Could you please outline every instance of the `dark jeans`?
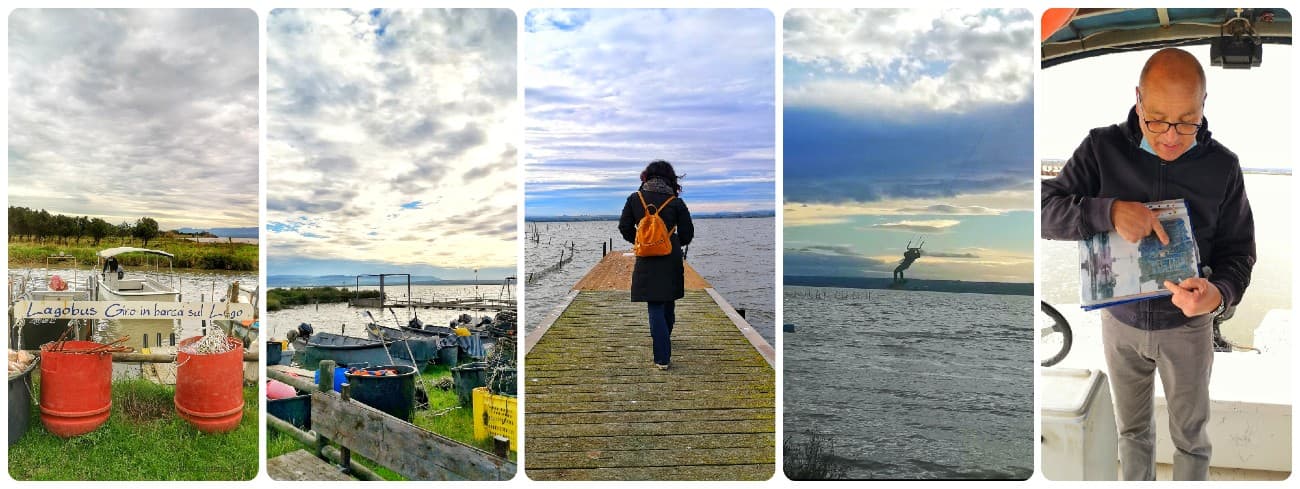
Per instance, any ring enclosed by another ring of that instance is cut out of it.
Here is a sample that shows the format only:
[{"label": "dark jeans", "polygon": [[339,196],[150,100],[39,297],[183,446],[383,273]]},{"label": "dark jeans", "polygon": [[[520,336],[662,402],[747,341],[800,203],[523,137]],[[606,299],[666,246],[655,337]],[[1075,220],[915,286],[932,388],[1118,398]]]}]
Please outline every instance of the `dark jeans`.
[{"label": "dark jeans", "polygon": [[647,304],[653,348],[654,363],[661,365],[669,365],[671,353],[670,337],[675,321],[675,301],[649,302]]}]

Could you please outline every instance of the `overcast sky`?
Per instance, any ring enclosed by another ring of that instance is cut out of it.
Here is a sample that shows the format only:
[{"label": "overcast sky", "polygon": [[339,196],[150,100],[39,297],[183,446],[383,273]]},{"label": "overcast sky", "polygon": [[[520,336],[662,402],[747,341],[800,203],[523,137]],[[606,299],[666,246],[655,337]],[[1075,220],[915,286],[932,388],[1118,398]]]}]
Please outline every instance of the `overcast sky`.
[{"label": "overcast sky", "polygon": [[472,278],[477,267],[485,279],[514,274],[516,257],[517,158],[516,19],[509,9],[407,10],[359,10],[291,9],[273,11],[268,20],[268,171],[267,222],[271,274],[342,274],[390,272],[432,273],[443,278]]},{"label": "overcast sky", "polygon": [[42,208],[54,213],[100,217],[115,223],[147,216],[155,218],[162,228],[258,227],[258,21],[252,10],[181,10],[159,9],[121,10],[45,10],[21,9],[9,15],[8,205]]},{"label": "overcast sky", "polygon": [[618,214],[627,195],[639,186],[639,173],[653,159],[667,159],[684,178],[682,196],[694,212],[773,209],[775,192],[775,116],[774,17],[766,9],[568,10],[531,10],[525,19],[524,68],[527,154],[525,159],[527,216]]},{"label": "overcast sky", "polygon": [[1033,277],[1033,49],[1034,16],[1025,10],[984,10],[874,9],[848,10],[794,9],[784,18],[784,274],[791,275],[890,276],[907,245],[925,239],[926,256],[911,266],[908,277],[1029,283]]}]

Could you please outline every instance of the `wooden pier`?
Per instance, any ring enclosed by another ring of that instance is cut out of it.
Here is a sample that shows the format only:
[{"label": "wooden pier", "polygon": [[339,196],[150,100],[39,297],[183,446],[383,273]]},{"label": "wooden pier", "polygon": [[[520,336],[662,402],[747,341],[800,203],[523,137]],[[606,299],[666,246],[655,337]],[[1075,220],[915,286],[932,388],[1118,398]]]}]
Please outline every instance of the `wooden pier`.
[{"label": "wooden pier", "polygon": [[628,301],[634,257],[626,253],[610,253],[579,282],[541,327],[526,337],[525,396],[525,472],[533,480],[767,480],[775,474],[775,404],[774,349],[701,277],[687,265],[686,296],[676,303],[676,321],[672,338],[672,369],[661,371],[654,367],[645,304]]}]

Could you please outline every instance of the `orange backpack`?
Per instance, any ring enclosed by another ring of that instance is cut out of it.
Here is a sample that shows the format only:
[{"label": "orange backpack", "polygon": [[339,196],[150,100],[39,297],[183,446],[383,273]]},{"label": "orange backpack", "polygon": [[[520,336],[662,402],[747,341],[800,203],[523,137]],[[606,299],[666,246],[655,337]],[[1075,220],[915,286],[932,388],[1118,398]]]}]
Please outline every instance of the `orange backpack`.
[{"label": "orange backpack", "polygon": [[659,217],[659,213],[675,197],[671,196],[652,213],[641,192],[637,191],[646,215],[638,222],[636,238],[634,244],[634,255],[640,257],[652,257],[669,255],[673,252],[670,237],[675,228],[671,231],[667,229],[663,220]]}]

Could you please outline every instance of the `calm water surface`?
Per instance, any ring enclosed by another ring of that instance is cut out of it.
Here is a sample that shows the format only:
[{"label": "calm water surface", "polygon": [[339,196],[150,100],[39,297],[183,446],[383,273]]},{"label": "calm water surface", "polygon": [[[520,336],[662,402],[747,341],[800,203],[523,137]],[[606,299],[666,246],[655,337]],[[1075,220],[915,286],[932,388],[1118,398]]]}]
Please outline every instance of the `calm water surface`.
[{"label": "calm water surface", "polygon": [[[696,231],[686,259],[733,307],[746,309],[747,319],[770,343],[775,343],[775,253],[775,218],[746,218],[742,219],[696,219],[694,223]],[[537,241],[530,239],[526,242],[526,273],[523,282],[529,274],[536,274],[559,261],[561,250],[571,243],[577,249],[571,262],[558,271],[546,274],[527,286],[526,328],[530,331],[537,327],[557,306],[570,289],[601,259],[601,243],[613,240],[614,249],[624,251],[632,247],[619,236],[616,221],[527,223],[529,237],[536,231],[541,238]]]},{"label": "calm water surface", "polygon": [[796,333],[783,333],[784,397],[784,428],[787,435],[816,431],[830,435],[852,478],[944,479],[959,478],[1025,478],[1033,472],[1033,342],[1031,297],[886,290],[785,287],[784,322],[796,324]]}]

